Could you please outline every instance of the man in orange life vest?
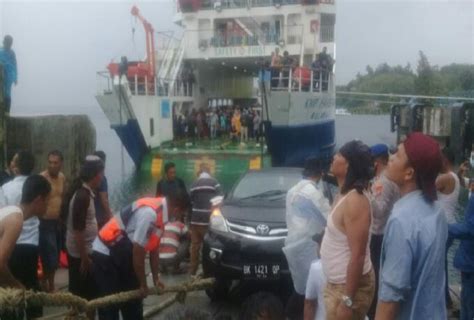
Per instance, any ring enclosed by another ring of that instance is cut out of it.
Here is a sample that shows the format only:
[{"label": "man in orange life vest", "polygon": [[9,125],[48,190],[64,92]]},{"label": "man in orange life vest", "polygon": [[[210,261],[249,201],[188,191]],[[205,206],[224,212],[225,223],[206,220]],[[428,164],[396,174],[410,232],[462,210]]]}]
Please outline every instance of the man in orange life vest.
[{"label": "man in orange life vest", "polygon": [[[150,264],[153,281],[156,286],[163,286],[159,279],[159,248],[160,238],[169,215],[181,204],[177,200],[157,197],[155,198],[142,198],[125,207],[103,226],[93,244],[93,253],[92,257],[94,265],[93,272],[101,296],[107,295],[119,292],[137,289],[141,290],[143,298],[147,296],[148,292],[145,271],[145,256],[148,251],[150,255]],[[142,298],[122,305],[99,309],[99,320],[119,320],[119,310],[121,311],[123,320],[132,320],[143,319],[143,311]],[[176,203],[179,205],[173,205],[169,203]]]}]

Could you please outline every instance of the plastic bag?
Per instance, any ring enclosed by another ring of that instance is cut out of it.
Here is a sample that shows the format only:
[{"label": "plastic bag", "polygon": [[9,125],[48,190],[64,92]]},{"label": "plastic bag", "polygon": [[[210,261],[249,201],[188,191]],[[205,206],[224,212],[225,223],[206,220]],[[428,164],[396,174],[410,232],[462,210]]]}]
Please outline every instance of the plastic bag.
[{"label": "plastic bag", "polygon": [[295,289],[298,294],[304,295],[310,268],[312,261],[318,258],[318,244],[307,237],[300,240],[286,245],[282,249],[286,257],[289,267]]}]

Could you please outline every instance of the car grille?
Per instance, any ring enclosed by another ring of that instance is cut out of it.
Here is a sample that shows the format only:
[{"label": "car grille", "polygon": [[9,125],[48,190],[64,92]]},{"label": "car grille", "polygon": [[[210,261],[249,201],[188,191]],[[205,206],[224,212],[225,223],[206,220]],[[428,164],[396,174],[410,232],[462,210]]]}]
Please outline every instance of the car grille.
[{"label": "car grille", "polygon": [[248,238],[252,239],[265,241],[266,240],[280,240],[286,238],[288,230],[282,226],[265,224],[265,223],[250,225],[243,224],[235,221],[227,221],[230,232]]}]

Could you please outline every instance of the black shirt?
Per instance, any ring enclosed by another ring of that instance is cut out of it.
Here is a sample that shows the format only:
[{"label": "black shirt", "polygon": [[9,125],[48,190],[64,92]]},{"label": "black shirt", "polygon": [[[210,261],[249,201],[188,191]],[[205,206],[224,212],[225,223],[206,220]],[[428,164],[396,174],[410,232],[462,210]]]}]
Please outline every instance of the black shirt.
[{"label": "black shirt", "polygon": [[156,192],[156,196],[164,197],[173,196],[179,194],[183,195],[187,198],[189,197],[187,192],[186,187],[182,179],[178,178],[174,178],[176,179],[172,181],[170,181],[165,178],[162,178],[157,184]]}]

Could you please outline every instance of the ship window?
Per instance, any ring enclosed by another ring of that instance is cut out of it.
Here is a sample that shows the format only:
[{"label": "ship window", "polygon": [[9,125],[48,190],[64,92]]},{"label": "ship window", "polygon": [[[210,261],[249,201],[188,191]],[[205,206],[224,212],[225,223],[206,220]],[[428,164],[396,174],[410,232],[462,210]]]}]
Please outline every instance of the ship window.
[{"label": "ship window", "polygon": [[150,136],[154,136],[154,130],[155,132],[154,127],[154,119],[152,118],[150,118]]}]

